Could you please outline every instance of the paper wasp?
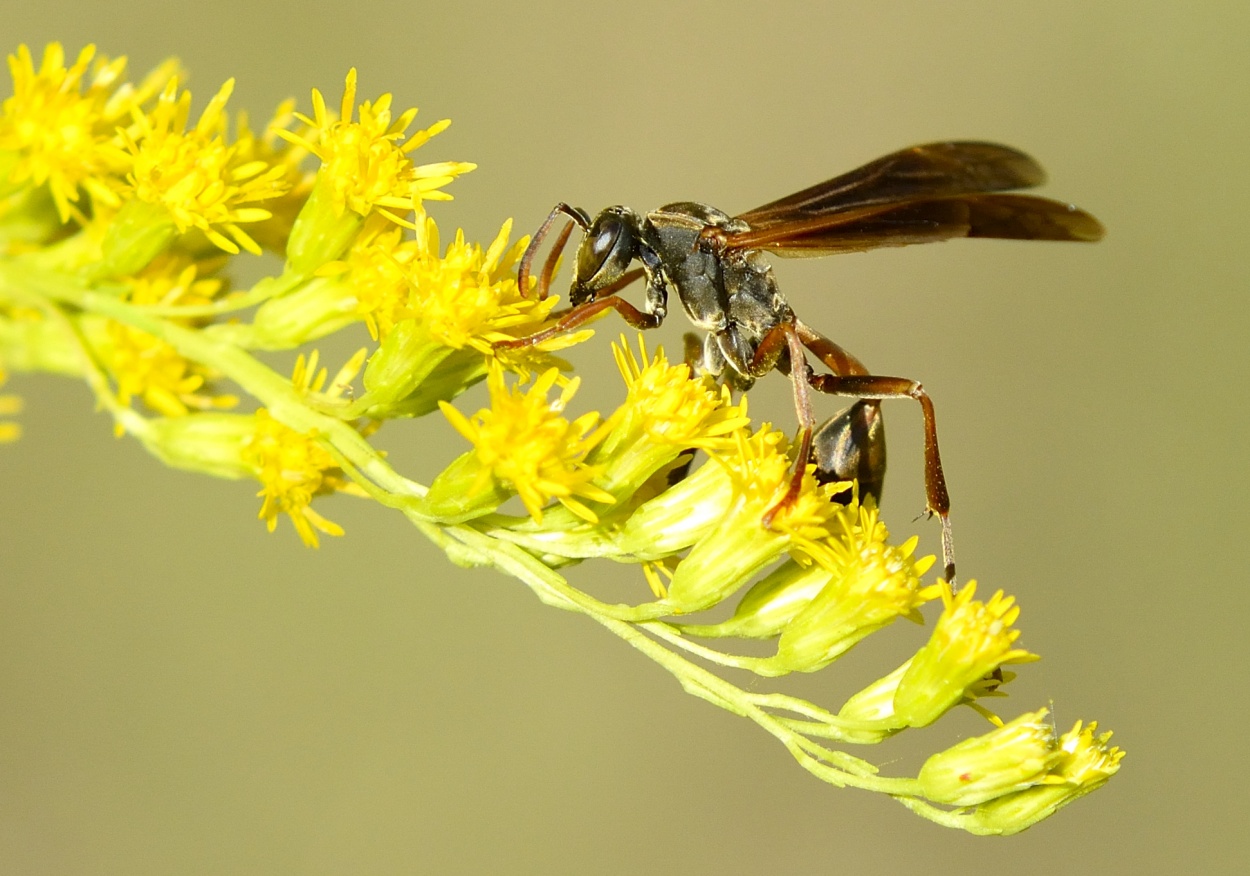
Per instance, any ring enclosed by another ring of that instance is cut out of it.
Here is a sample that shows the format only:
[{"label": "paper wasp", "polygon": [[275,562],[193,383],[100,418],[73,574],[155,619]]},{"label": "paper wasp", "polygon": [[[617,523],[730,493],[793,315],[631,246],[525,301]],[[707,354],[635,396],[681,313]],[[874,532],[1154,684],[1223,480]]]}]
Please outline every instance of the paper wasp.
[{"label": "paper wasp", "polygon": [[[552,326],[530,337],[499,344],[510,347],[528,346],[575,328],[611,307],[636,329],[655,328],[666,318],[669,295],[675,293],[692,324],[706,334],[692,367],[743,391],[774,368],[790,376],[801,433],[794,473],[784,498],[765,515],[764,525],[797,496],[805,466],[814,461],[822,481],[857,479],[862,494],[879,496],[885,469],[885,448],[880,399],[908,397],[920,402],[923,414],[927,511],[940,517],[946,578],[952,582],[955,573],[949,514],[950,504],[941,461],[932,401],[918,381],[873,374],[856,357],[797,318],[780,291],[764,253],[811,256],[972,237],[1033,240],[1098,241],[1105,231],[1094,217],[1070,204],[1009,191],[1039,186],[1046,176],[1037,162],[1020,151],[988,142],[934,142],[898,151],[837,177],[733,217],[701,203],[678,201],[642,216],[625,206],[611,206],[594,217],[562,202],[555,207],[535,235],[519,264],[519,283],[527,291],[533,257],[557,218],[564,214],[584,230],[569,296],[571,306]],[[809,390],[860,400],[817,428]],[[563,229],[538,278],[537,295],[546,297],[558,257],[572,229],[572,222]],[[616,293],[645,276],[645,305],[639,310]],[[829,370],[816,373],[807,362],[806,349]]]}]

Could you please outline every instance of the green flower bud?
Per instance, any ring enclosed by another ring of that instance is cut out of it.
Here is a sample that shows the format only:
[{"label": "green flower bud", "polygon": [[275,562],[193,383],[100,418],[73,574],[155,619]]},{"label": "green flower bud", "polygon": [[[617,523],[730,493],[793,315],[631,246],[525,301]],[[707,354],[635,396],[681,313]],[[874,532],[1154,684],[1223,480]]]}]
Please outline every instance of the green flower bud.
[{"label": "green flower bud", "polygon": [[365,395],[358,400],[358,405],[370,416],[377,418],[394,416],[394,409],[410,397],[454,351],[450,348],[434,341],[424,327],[415,320],[405,320],[397,323],[368,361],[363,376]]},{"label": "green flower bud", "polygon": [[1024,715],[986,734],[965,740],[928,758],[918,776],[922,794],[934,802],[956,806],[971,806],[1020,791],[1046,781],[1048,774],[1061,757],[1054,728],[1046,719],[1048,712],[1043,709]]},{"label": "green flower bud", "polygon": [[489,514],[515,495],[514,491],[506,489],[497,478],[481,465],[476,450],[472,450],[459,457],[435,478],[422,504],[422,511],[447,524],[459,523]]},{"label": "green flower bud", "polygon": [[706,637],[770,638],[781,632],[796,616],[800,614],[832,578],[832,572],[817,564],[800,565],[791,558],[754,585],[741,600],[732,617],[718,624],[708,625],[681,625],[685,633]]},{"label": "green flower bud", "polygon": [[467,389],[483,380],[488,372],[488,361],[474,349],[454,350],[434,367],[411,394],[400,400],[384,405],[371,403],[365,414],[374,419],[382,419],[400,417],[419,417],[438,409],[439,402],[454,399]]},{"label": "green flower bud", "polygon": [[103,257],[96,274],[102,277],[128,276],[139,272],[155,257],[166,250],[178,235],[177,227],[168,210],[162,206],[134,199],[125,204],[109,224],[102,246]]},{"label": "green flower bud", "polygon": [[719,603],[746,584],[768,565],[777,560],[791,543],[787,534],[764,528],[760,521],[760,513],[754,505],[740,503],[723,516],[717,525],[700,539],[678,566],[668,590],[667,602],[679,613],[690,613],[708,608]]},{"label": "green flower bud", "polygon": [[643,560],[661,559],[688,548],[703,538],[724,518],[726,509],[734,500],[733,484],[722,466],[712,462],[701,466],[690,475],[656,497],[642,504],[623,525],[617,542],[622,552]]},{"label": "green flower bud", "polygon": [[336,278],[314,278],[293,291],[267,301],[257,309],[252,324],[244,327],[250,330],[250,343],[268,349],[289,349],[331,334],[350,324],[361,320],[357,310],[358,302],[350,287]]},{"label": "green flower bud", "polygon": [[62,325],[42,318],[28,319],[12,319],[0,318],[0,357],[12,369],[22,371],[43,371],[71,376],[81,376],[84,369],[82,350],[77,341]]},{"label": "green flower bud", "polygon": [[888,675],[874,682],[848,699],[839,712],[838,717],[845,732],[847,741],[869,744],[875,744],[887,738],[905,727],[904,723],[898,720],[894,713],[894,698],[899,682],[910,665],[910,659]]},{"label": "green flower bud", "polygon": [[330,184],[325,174],[319,174],[312,191],[296,219],[288,239],[286,253],[288,265],[293,272],[310,275],[323,265],[342,256],[355,238],[364,222],[364,217],[350,209],[337,209]]},{"label": "green flower bud", "polygon": [[147,421],[147,428],[140,436],[148,448],[164,462],[171,466],[223,478],[236,479],[254,476],[254,468],[244,460],[243,449],[256,435],[256,419],[254,415],[208,412],[179,417],[157,418]]},{"label": "green flower bud", "polygon": [[1018,792],[986,801],[977,807],[960,826],[974,833],[1007,835],[1017,833],[1048,817],[1067,804],[1099,788],[1117,772],[1124,753],[1120,748],[1108,744],[1111,732],[1096,735],[1097,723],[1091,723],[1083,729],[1079,720],[1073,729],[1058,739],[1056,746],[1059,756],[1046,781]]}]

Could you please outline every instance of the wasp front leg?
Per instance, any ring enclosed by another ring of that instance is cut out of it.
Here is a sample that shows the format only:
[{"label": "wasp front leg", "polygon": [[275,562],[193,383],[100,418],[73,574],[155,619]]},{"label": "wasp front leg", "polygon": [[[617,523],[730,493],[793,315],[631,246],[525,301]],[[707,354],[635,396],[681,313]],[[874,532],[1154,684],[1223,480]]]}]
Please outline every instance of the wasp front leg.
[{"label": "wasp front leg", "polygon": [[[619,296],[611,293],[605,296],[588,301],[570,308],[551,326],[523,338],[497,342],[493,345],[495,349],[518,349],[531,347],[574,330],[591,321],[608,308],[615,309],[626,322],[633,327],[642,330],[658,327],[662,321],[662,317],[640,310]],[[640,268],[623,275],[617,285],[622,288],[641,277],[643,272]]]}]

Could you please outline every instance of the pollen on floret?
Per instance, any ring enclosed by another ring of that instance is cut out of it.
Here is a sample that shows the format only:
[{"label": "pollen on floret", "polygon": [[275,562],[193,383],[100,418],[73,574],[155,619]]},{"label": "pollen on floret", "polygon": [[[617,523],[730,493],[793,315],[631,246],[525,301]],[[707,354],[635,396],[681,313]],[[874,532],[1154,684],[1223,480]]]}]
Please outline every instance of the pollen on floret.
[{"label": "pollen on floret", "polygon": [[355,106],[357,75],[354,67],[348,72],[338,116],[327,110],[325,99],[317,89],[312,91],[313,116],[297,115],[311,129],[305,133],[279,132],[280,136],[307,149],[323,162],[318,181],[328,187],[334,207],[340,214],[348,209],[363,217],[376,208],[399,224],[410,225],[403,217],[426,200],[448,200],[452,197],[440,189],[456,178],[477,166],[466,162],[442,162],[415,166],[408,154],[450,125],[448,120],[439,121],[427,129],[406,134],[418,111],[413,107],[394,117],[390,93]]},{"label": "pollen on floret", "polygon": [[228,119],[224,109],[235,82],[228,79],[210,101],[193,128],[188,129],[191,101],[190,92],[179,90],[176,78],[169,80],[154,109],[147,113],[133,111],[134,126],[122,134],[132,162],[128,179],[130,192],[137,201],[162,207],[180,233],[196,228],[221,249],[233,254],[243,249],[258,255],[261,247],[241,226],[271,218],[269,210],[254,205],[280,196],[291,188],[287,165],[271,165],[250,155],[251,149],[242,149],[228,142]]},{"label": "pollen on floret", "polygon": [[623,419],[637,422],[649,441],[688,448],[709,446],[732,441],[732,434],[749,425],[745,399],[738,406],[731,403],[729,388],[693,377],[688,364],[669,364],[662,348],[657,348],[653,356],[649,356],[641,333],[638,338],[639,351],[636,355],[624,335],[612,347],[617,366],[626,384],[628,397],[617,414]]},{"label": "pollen on floret", "polygon": [[343,535],[343,529],[313,510],[310,505],[315,497],[339,490],[344,486],[342,474],[332,456],[312,434],[300,434],[274,419],[263,407],[255,413],[256,431],[243,449],[243,458],[263,487],[256,495],[264,499],[258,517],[265,521],[269,531],[274,531],[279,516],[284,514],[289,517],[304,544],[310,547],[319,547],[318,532],[333,536]]},{"label": "pollen on floret", "polygon": [[590,336],[588,331],[568,333],[522,349],[498,350],[495,343],[527,336],[540,329],[559,300],[553,297],[541,301],[520,295],[515,273],[517,261],[526,243],[525,238],[509,246],[512,220],[506,220],[488,248],[466,240],[462,230],[441,250],[438,229],[432,218],[420,216],[413,246],[396,265],[406,281],[405,296],[373,312],[379,326],[405,318],[415,319],[436,343],[455,349],[471,348],[525,377],[550,367],[549,353],[579,342]]},{"label": "pollen on floret", "polygon": [[1099,786],[1119,769],[1119,764],[1126,753],[1120,748],[1109,744],[1113,732],[1097,733],[1098,722],[1090,722],[1087,726],[1078,720],[1070,731],[1059,737],[1059,748],[1065,754],[1056,771],[1063,781],[1080,787],[1086,792]]},{"label": "pollen on floret", "polygon": [[528,390],[507,386],[501,366],[493,366],[487,377],[491,406],[467,419],[446,402],[439,404],[450,423],[473,444],[482,471],[477,490],[492,476],[511,485],[534,521],[541,522],[544,507],[554,499],[588,522],[597,522],[597,515],[580,500],[611,503],[614,497],[592,483],[600,468],[585,464],[586,455],[605,434],[597,413],[589,413],[570,422],[561,415],[579,385],[576,379],[569,381],[554,401],[547,398],[560,373],[553,367],[539,376]]},{"label": "pollen on floret", "polygon": [[[100,355],[116,384],[116,397],[121,404],[129,406],[136,397],[152,410],[165,416],[184,416],[191,410],[225,409],[236,405],[237,399],[231,395],[202,391],[211,373],[204,367],[188,360],[169,344],[139,329],[114,321],[107,321]],[[138,275],[126,280],[125,300],[137,305],[196,306],[209,303],[221,292],[223,280],[213,277],[198,277],[201,265],[187,258],[166,255],[158,257]]]},{"label": "pollen on floret", "polygon": [[[1012,626],[1020,613],[1017,605],[1000,590],[985,602],[974,599],[977,582],[971,581],[955,595],[944,581],[938,584],[944,606],[929,641],[915,656],[900,684],[895,703],[897,713],[913,726],[926,726],[955,704],[972,698],[985,678],[1001,671],[1004,664],[1031,662],[1038,656],[1013,645],[1021,632]],[[991,684],[988,689],[995,692],[999,684]]]},{"label": "pollen on floret", "polygon": [[770,424],[763,424],[756,433],[748,436],[744,429],[738,429],[724,445],[706,449],[710,459],[727,470],[739,496],[739,507],[735,511],[754,526],[763,528],[763,515],[771,509],[778,508],[766,528],[788,537],[792,550],[801,561],[823,560],[821,544],[828,538],[830,521],[841,512],[842,506],[831,501],[831,496],[845,488],[845,484],[820,485],[816,482],[809,464],[802,477],[798,494],[786,505],[776,508],[789,489],[792,461],[788,453],[791,448],[785,435],[772,429]]},{"label": "pollen on floret", "polygon": [[130,116],[160,90],[176,72],[177,62],[168,61],[158,67],[138,87],[122,81],[126,59],[95,58],[95,45],[86,46],[68,67],[61,43],[49,43],[37,70],[29,47],[22,45],[7,59],[15,90],[0,109],[0,150],[15,156],[8,174],[10,184],[47,185],[62,222],[74,218],[81,222],[87,221],[78,205],[85,191],[99,204],[116,205],[130,162],[117,131],[129,124]]}]

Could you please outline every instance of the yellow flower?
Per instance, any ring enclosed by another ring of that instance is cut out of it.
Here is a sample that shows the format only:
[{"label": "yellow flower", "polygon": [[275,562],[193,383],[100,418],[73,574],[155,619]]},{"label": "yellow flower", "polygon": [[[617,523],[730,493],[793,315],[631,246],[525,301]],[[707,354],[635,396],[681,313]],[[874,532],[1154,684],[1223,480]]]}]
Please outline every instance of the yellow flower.
[{"label": "yellow flower", "polygon": [[[254,432],[243,440],[241,459],[263,486],[257,495],[265,499],[258,517],[265,520],[269,531],[274,531],[279,514],[287,514],[305,545],[319,547],[318,532],[334,536],[343,535],[343,529],[310,508],[314,497],[337,492],[360,496],[368,495],[347,478],[314,432],[302,434],[275,420],[263,407],[254,414]],[[317,396],[323,401],[335,401],[349,390],[351,382],[364,360],[365,350],[357,351],[330,381],[326,368],[318,369],[319,354],[314,350],[308,357],[298,356],[291,382],[300,397]]]},{"label": "yellow flower", "polygon": [[561,415],[580,382],[576,379],[569,381],[555,402],[546,397],[559,375],[554,367],[538,377],[527,392],[506,386],[502,367],[493,366],[487,378],[492,407],[479,411],[470,421],[444,401],[439,405],[452,425],[473,444],[480,470],[469,492],[485,489],[492,477],[510,484],[520,497],[529,515],[541,523],[543,507],[554,498],[586,522],[597,522],[597,515],[577,498],[611,504],[613,497],[591,483],[599,469],[585,464],[585,456],[603,436],[603,428],[595,429],[600,415],[592,412],[570,422]]},{"label": "yellow flower", "polygon": [[901,546],[889,545],[888,533],[874,506],[848,506],[837,521],[837,531],[822,543],[822,564],[831,571],[827,584],[783,630],[774,662],[787,670],[812,671],[823,667],[867,636],[902,616],[920,622],[919,607],[928,599],[937,597],[935,590],[920,586],[920,577],[933,564],[934,556],[912,559],[918,541],[914,536]]},{"label": "yellow flower", "polygon": [[419,244],[414,240],[404,238],[403,229],[383,220],[379,213],[369,217],[342,262],[330,262],[316,272],[322,276],[333,276],[349,286],[354,296],[356,312],[362,317],[373,339],[381,340],[391,332],[397,322],[413,316],[409,302],[411,287],[405,268],[419,253]]},{"label": "yellow flower", "polygon": [[945,610],[938,621],[929,642],[915,655],[908,671],[900,682],[895,698],[895,713],[909,726],[925,726],[935,720],[951,707],[961,702],[980,681],[1006,664],[1029,662],[1040,658],[1026,650],[1012,647],[1021,632],[1011,627],[1020,612],[1013,599],[998,591],[986,602],[975,601],[976,581],[971,581],[955,596],[945,582],[939,582]]},{"label": "yellow flower", "polygon": [[[326,265],[325,271],[345,270],[344,280],[352,287],[367,325],[384,342],[378,354],[388,358],[395,348],[386,342],[399,325],[423,342],[418,346],[435,345],[443,356],[447,350],[470,351],[492,359],[527,379],[535,372],[566,365],[549,354],[590,337],[589,330],[563,334],[525,348],[496,350],[494,343],[528,336],[541,328],[558,301],[552,297],[541,301],[520,296],[515,275],[516,263],[527,242],[524,238],[509,246],[511,222],[507,220],[487,249],[467,241],[460,230],[444,250],[440,250],[439,232],[432,217],[418,216],[415,240],[403,240],[398,233],[371,232],[368,225],[344,263]],[[412,358],[410,350],[403,357]]]},{"label": "yellow flower", "polygon": [[[210,374],[209,370],[188,361],[169,344],[139,329],[110,320],[105,323],[105,335],[101,338],[102,358],[116,382],[118,402],[128,406],[137,397],[149,408],[167,417],[184,416],[191,409],[229,408],[238,402],[234,396],[200,392]],[[165,255],[157,258],[139,275],[127,281],[128,291],[125,297],[134,304],[195,306],[209,303],[221,291],[221,279],[197,277],[200,265],[184,257]]]},{"label": "yellow flower", "polygon": [[127,59],[99,59],[93,64],[95,46],[85,46],[72,66],[66,67],[63,46],[54,42],[46,47],[40,68],[36,71],[30,49],[23,44],[8,60],[15,90],[0,109],[0,151],[12,153],[9,184],[46,184],[63,223],[72,217],[86,221],[76,206],[84,190],[99,203],[115,205],[130,162],[118,136],[118,129],[128,124],[131,114],[157,93],[176,72],[176,61],[165,61],[137,87],[121,81]]},{"label": "yellow flower", "polygon": [[333,536],[343,535],[343,529],[311,509],[310,504],[315,496],[332,491],[339,469],[330,454],[317,442],[315,435],[302,435],[274,420],[264,408],[257,410],[255,434],[244,449],[244,460],[253,466],[253,471],[263,488],[256,494],[265,500],[258,516],[265,521],[270,532],[275,530],[279,514],[288,515],[305,545],[316,548],[319,544],[318,531]]},{"label": "yellow flower", "polygon": [[1058,738],[1056,746],[1056,761],[1043,781],[1016,793],[994,798],[976,807],[962,826],[977,834],[1010,834],[1017,833],[1048,817],[1060,808],[1102,786],[1117,772],[1125,752],[1118,747],[1110,745],[1111,731],[1098,735],[1095,721],[1085,727],[1078,720],[1072,730]]},{"label": "yellow flower", "polygon": [[[520,327],[525,331],[536,330],[555,304],[528,300],[519,294],[515,276],[515,265],[527,241],[523,239],[509,247],[511,220],[506,221],[488,248],[467,241],[459,230],[441,255],[438,229],[431,218],[417,223],[416,255],[402,267],[410,289],[404,305],[405,315],[415,318],[438,343],[454,349],[473,348],[486,355],[492,354],[492,342],[511,336],[505,332]],[[571,339],[560,338],[561,346],[567,346]]]},{"label": "yellow flower", "polygon": [[260,247],[240,225],[266,220],[272,216],[267,209],[249,205],[275,198],[289,190],[288,166],[254,158],[254,145],[249,141],[246,150],[227,142],[228,121],[224,108],[233,89],[234,79],[226,81],[204,110],[194,127],[187,130],[192,96],[186,91],[179,92],[177,80],[172,78],[162,93],[156,107],[147,114],[134,111],[135,129],[124,133],[124,142],[133,162],[128,180],[136,201],[161,208],[180,234],[195,228],[221,249],[233,254],[241,248],[258,255]]},{"label": "yellow flower", "polygon": [[732,405],[729,388],[693,377],[687,364],[670,365],[662,348],[658,348],[653,356],[648,355],[643,336],[638,334],[639,352],[636,356],[624,335],[613,346],[614,359],[627,387],[627,396],[616,415],[618,426],[604,448],[614,447],[634,433],[653,444],[681,449],[723,447],[734,445],[733,434],[750,425],[745,401],[740,405]]},{"label": "yellow flower", "polygon": [[318,178],[329,188],[334,209],[340,216],[347,209],[363,217],[376,209],[404,225],[403,215],[418,207],[422,200],[448,200],[452,197],[440,189],[459,175],[474,169],[476,165],[463,162],[444,162],[415,166],[408,154],[448,127],[450,120],[443,120],[410,136],[405,133],[418,112],[413,107],[393,119],[391,110],[392,96],[384,93],[376,102],[366,101],[359,106],[359,121],[354,121],[357,75],[353,67],[347,75],[338,118],[327,111],[325,100],[317,89],[312,90],[314,117],[297,116],[312,129],[307,135],[279,131],[281,136],[315,154],[324,163]]}]

